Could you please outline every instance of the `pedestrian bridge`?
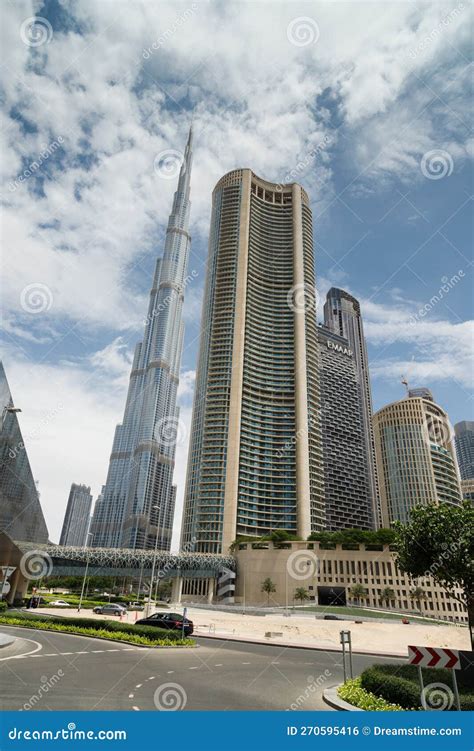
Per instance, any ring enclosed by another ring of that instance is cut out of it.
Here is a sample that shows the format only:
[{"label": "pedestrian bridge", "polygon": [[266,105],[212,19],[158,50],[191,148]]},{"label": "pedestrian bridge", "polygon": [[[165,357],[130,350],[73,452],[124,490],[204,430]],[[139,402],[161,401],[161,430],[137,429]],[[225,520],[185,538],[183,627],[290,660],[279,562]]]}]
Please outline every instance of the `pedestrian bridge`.
[{"label": "pedestrian bridge", "polygon": [[[35,581],[50,576],[84,576],[87,570],[89,576],[133,577],[145,581],[151,577],[154,565],[154,579],[174,579],[173,593],[175,601],[180,601],[184,582],[191,594],[194,586],[190,580],[195,580],[196,585],[203,580],[209,580],[204,588],[209,602],[214,598],[214,580],[219,579],[224,571],[235,579],[236,561],[231,555],[196,553],[172,553],[161,551],[128,549],[72,547],[11,540],[5,532],[0,532],[0,566],[3,570],[4,578],[9,577],[10,585],[6,598],[11,602],[25,594],[29,581]],[[15,568],[10,574],[6,568]]]}]

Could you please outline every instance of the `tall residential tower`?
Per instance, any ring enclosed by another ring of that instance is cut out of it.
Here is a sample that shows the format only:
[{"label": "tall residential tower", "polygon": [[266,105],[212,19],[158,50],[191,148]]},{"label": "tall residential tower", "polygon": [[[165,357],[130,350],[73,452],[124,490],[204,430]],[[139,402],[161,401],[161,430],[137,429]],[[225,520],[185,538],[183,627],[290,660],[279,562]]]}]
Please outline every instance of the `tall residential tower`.
[{"label": "tall residential tower", "polygon": [[167,230],[163,257],[157,260],[143,340],[136,345],[123,421],[116,429],[107,478],[100,503],[97,504],[91,529],[94,547],[154,548],[170,550],[175,494],[172,485],[176,440],[179,424],[179,410],[176,402],[183,338],[182,312],[191,239],[188,231],[190,207],[190,182],[192,159],[192,132],[191,128],[185,151]]},{"label": "tall residential tower", "polygon": [[73,483],[70,490],[68,501],[59,544],[67,546],[84,546],[87,541],[86,537],[89,529],[91,508],[93,499],[90,491],[90,487]]},{"label": "tall residential tower", "polygon": [[214,188],[206,283],[183,520],[182,546],[195,542],[195,549],[204,552],[225,552],[238,535],[258,536],[282,528],[306,538],[312,530],[324,528],[323,475],[319,404],[318,367],[312,217],[307,194],[298,184],[277,185],[259,178],[248,168],[227,173]]},{"label": "tall residential tower", "polygon": [[376,465],[375,451],[372,421],[372,402],[367,351],[364,334],[360,305],[356,299],[344,290],[332,287],[328,292],[324,308],[324,320],[325,326],[338,335],[347,339],[353,353],[356,369],[363,424],[363,430],[369,485],[369,491],[372,519],[371,526],[379,527],[381,522],[380,501]]}]

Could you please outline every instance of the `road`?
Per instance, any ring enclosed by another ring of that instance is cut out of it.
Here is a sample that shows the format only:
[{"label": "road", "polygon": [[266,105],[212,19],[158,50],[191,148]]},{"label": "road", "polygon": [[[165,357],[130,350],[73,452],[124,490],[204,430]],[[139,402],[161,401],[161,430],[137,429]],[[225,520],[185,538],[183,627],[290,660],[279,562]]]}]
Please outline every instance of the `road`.
[{"label": "road", "polygon": [[[322,689],[342,682],[342,662],[339,654],[321,651],[239,643],[197,638],[198,648],[145,649],[108,641],[56,633],[1,626],[1,632],[17,635],[16,643],[0,650],[0,681],[1,709],[75,710],[151,710],[156,709],[219,710],[271,710],[298,709],[306,710],[329,709],[322,701]],[[354,655],[354,673],[358,674],[373,662],[394,662],[388,659]]]}]

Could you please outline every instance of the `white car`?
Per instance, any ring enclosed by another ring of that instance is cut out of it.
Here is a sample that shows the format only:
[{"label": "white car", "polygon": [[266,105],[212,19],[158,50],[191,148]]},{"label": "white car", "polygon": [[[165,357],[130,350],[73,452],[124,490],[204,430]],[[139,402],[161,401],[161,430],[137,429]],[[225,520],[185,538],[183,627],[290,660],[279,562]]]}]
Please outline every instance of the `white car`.
[{"label": "white car", "polygon": [[71,607],[73,606],[69,603],[65,601],[61,600],[57,600],[50,603],[49,604],[50,606],[57,607]]}]

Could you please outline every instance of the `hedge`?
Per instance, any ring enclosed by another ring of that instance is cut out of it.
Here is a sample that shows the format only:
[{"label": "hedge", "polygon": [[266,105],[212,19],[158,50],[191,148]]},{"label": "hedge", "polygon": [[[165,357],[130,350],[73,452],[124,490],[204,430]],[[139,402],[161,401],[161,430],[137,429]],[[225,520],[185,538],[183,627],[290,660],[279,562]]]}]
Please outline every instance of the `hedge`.
[{"label": "hedge", "polygon": [[343,685],[339,687],[338,692],[339,697],[356,707],[368,711],[403,711],[403,707],[399,705],[390,703],[383,698],[372,693],[362,688],[360,677],[352,680],[347,680]]},{"label": "hedge", "polygon": [[[382,697],[386,700],[400,705],[405,709],[422,709],[421,696],[417,666],[407,665],[384,664],[372,666],[364,671],[361,676],[361,685],[365,690]],[[474,697],[467,673],[456,670],[456,675],[460,696],[461,710],[466,711],[474,710]],[[422,672],[425,687],[433,683],[444,684],[452,692],[452,675],[449,669],[426,669]],[[456,708],[454,701],[450,709],[455,710]]]},{"label": "hedge", "polygon": [[46,616],[36,615],[22,611],[10,611],[0,616],[0,622],[7,623],[11,620],[18,621],[18,625],[23,621],[33,623],[33,627],[42,623],[51,624],[58,626],[68,626],[80,628],[100,630],[111,634],[116,633],[127,634],[156,639],[165,639],[169,642],[181,642],[181,632],[157,628],[153,626],[130,624],[118,621],[90,619],[81,617],[63,618],[55,616]]}]

